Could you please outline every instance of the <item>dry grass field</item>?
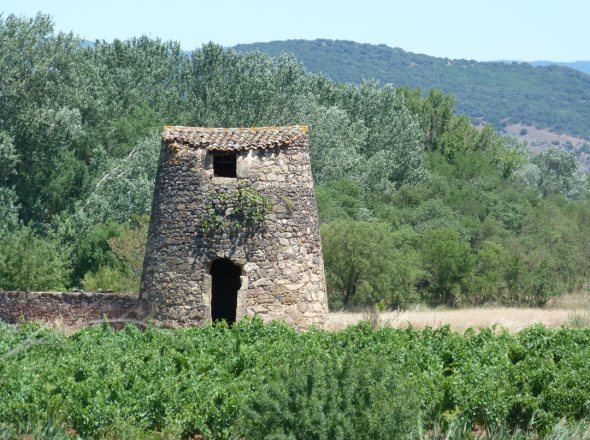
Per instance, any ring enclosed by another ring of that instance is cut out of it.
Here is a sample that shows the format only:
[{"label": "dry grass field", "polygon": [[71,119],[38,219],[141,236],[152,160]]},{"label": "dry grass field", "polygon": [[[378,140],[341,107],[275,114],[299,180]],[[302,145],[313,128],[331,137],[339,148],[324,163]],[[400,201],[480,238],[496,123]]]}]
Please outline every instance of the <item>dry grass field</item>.
[{"label": "dry grass field", "polygon": [[517,332],[526,327],[537,323],[541,323],[549,327],[559,327],[563,325],[574,327],[590,327],[590,295],[584,294],[562,296],[550,304],[545,308],[514,308],[500,307],[457,309],[422,309],[402,311],[370,312],[332,312],[329,317],[327,328],[331,330],[339,330],[363,320],[370,320],[375,324],[381,326],[391,326],[399,328],[405,328],[409,325],[416,329],[422,329],[426,327],[439,327],[448,324],[453,330],[460,331],[470,328],[489,327],[493,325],[507,329],[511,332]]}]

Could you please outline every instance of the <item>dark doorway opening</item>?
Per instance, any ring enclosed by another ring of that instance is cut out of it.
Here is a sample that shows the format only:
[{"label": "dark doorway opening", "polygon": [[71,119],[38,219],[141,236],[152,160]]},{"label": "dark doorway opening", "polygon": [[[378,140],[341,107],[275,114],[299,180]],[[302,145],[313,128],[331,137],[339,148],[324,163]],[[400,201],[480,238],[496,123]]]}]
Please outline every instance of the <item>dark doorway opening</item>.
[{"label": "dark doorway opening", "polygon": [[236,319],[237,297],[237,293],[241,285],[240,274],[241,276],[241,270],[239,266],[235,265],[228,259],[220,259],[213,260],[211,265],[210,274],[212,278],[211,307],[211,317],[213,321],[224,320],[229,324],[233,324]]},{"label": "dark doorway opening", "polygon": [[229,177],[233,178],[237,177],[237,158],[236,153],[231,153],[227,154],[213,154],[213,160],[214,176],[219,177]]}]

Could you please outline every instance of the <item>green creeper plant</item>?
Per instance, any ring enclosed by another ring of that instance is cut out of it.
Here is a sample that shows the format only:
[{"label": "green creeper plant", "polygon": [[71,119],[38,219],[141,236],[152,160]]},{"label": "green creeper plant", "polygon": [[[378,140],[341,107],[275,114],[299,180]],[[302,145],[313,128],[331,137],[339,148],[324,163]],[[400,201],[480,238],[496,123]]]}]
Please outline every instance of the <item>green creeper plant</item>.
[{"label": "green creeper plant", "polygon": [[262,194],[257,190],[250,188],[240,188],[234,193],[230,193],[222,190],[214,195],[209,195],[209,199],[210,207],[206,212],[199,220],[199,229],[204,234],[208,234],[223,231],[233,230],[238,231],[245,231],[251,233],[262,224],[266,215],[271,212],[274,205],[270,197]]}]

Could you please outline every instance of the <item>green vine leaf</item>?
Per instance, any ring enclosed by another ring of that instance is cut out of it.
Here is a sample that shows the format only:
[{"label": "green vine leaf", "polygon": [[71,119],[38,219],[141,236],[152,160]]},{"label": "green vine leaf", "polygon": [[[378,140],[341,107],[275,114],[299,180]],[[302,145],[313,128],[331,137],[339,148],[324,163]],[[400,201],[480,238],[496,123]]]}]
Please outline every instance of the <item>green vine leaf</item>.
[{"label": "green vine leaf", "polygon": [[270,197],[262,194],[257,190],[250,188],[239,188],[235,193],[231,194],[229,192],[223,191],[209,197],[210,206],[206,213],[199,219],[199,230],[204,234],[209,234],[217,232],[231,230],[252,232],[260,226],[268,213],[271,213],[274,205]]}]

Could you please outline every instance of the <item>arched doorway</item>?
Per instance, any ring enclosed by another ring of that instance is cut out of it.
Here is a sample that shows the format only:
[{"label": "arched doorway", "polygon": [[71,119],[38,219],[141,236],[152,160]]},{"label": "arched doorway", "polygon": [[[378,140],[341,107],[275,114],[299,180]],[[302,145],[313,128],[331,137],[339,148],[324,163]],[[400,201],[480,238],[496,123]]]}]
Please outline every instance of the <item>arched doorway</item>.
[{"label": "arched doorway", "polygon": [[241,270],[239,266],[233,264],[229,259],[220,258],[214,260],[211,264],[210,274],[212,279],[211,304],[211,315],[212,321],[224,320],[229,324],[233,324],[236,319],[237,297],[238,291],[242,285],[240,280]]}]

